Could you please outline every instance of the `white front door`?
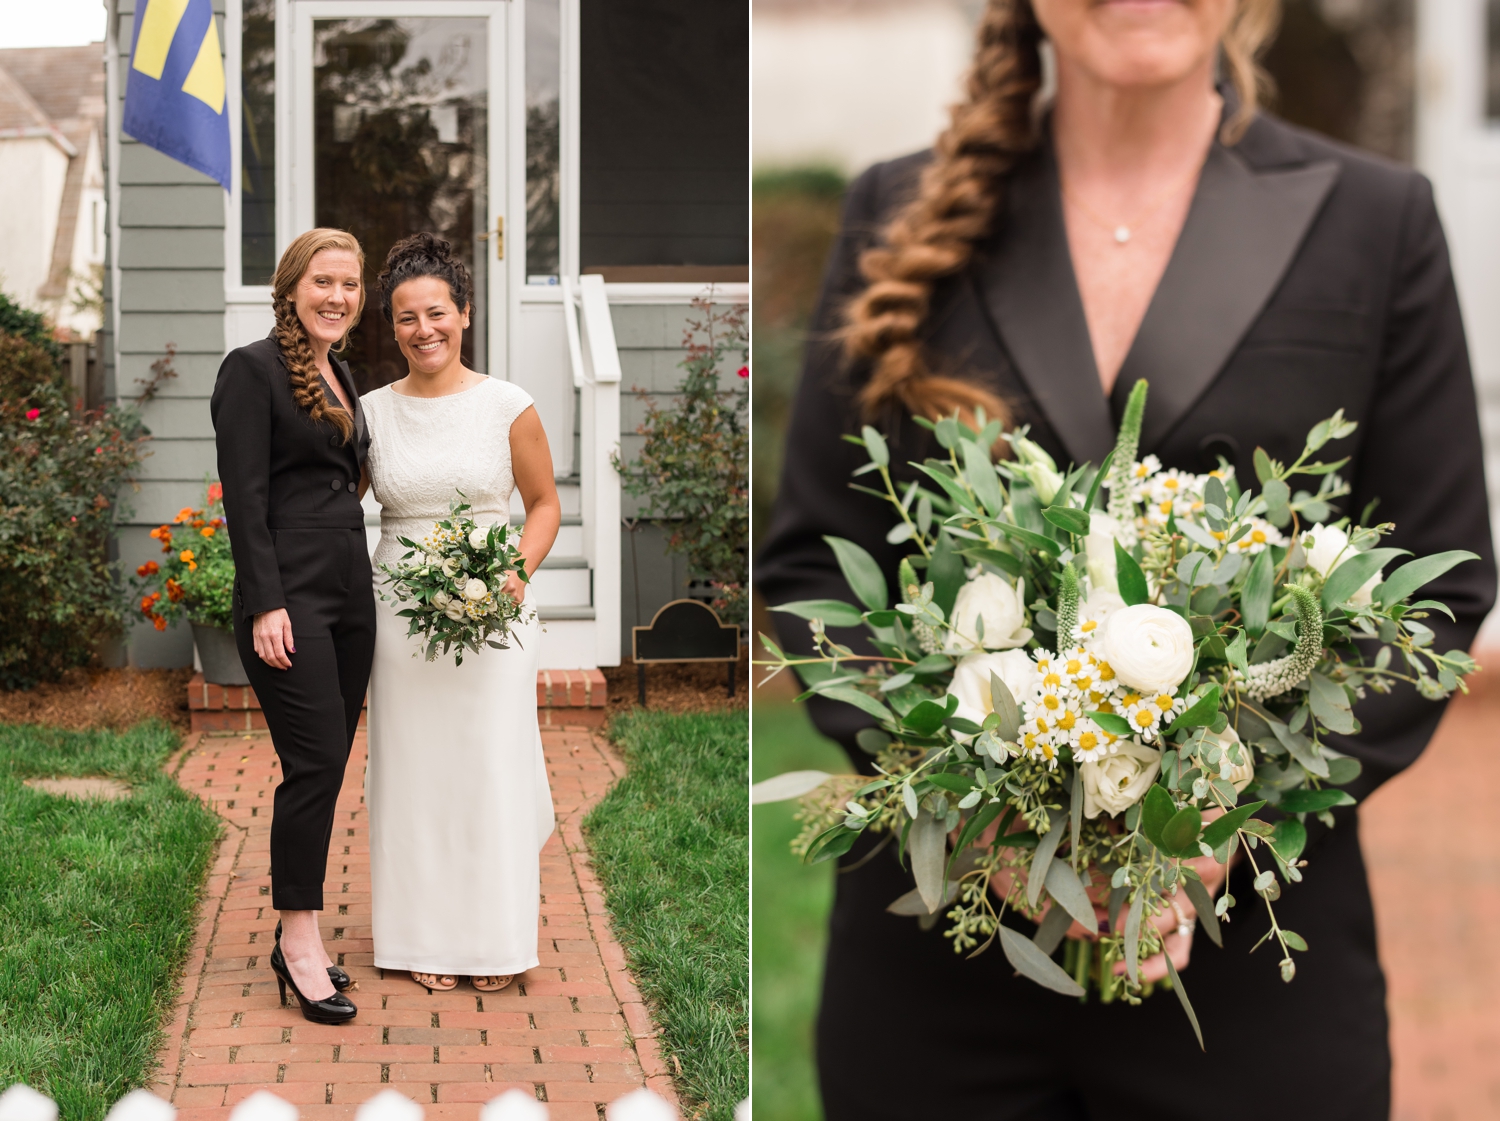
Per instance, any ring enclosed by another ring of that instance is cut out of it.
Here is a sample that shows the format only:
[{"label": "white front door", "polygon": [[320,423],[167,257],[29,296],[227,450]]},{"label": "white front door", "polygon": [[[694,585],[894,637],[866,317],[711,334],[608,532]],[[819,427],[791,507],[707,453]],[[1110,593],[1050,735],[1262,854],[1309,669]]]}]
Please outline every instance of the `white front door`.
[{"label": "white front door", "polygon": [[481,372],[508,378],[513,331],[511,299],[523,277],[525,217],[512,215],[525,196],[512,182],[523,173],[524,123],[511,114],[524,112],[522,7],[505,0],[291,0],[281,56],[292,61],[278,90],[281,197],[281,245],[314,226],[332,226],[353,232],[365,249],[369,299],[346,354],[362,393],[405,375],[406,367],[379,307],[376,280],[390,246],[412,233],[431,232],[448,240],[469,265],[473,280],[471,329],[465,335],[465,362]]}]

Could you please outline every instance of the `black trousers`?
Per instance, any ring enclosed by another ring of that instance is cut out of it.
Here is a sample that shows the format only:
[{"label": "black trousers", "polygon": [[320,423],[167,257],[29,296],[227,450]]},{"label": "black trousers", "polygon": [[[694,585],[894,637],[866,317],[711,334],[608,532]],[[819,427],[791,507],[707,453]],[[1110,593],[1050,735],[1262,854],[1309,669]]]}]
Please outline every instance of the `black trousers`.
[{"label": "black trousers", "polygon": [[[1308,941],[1291,985],[1280,981],[1275,944],[1248,953],[1270,925],[1243,861],[1231,874],[1231,891],[1237,901],[1220,950],[1199,931],[1183,981],[1204,1031],[1207,1052],[1201,1052],[1175,994],[1158,990],[1138,1007],[1065,998],[1016,976],[996,944],[973,961],[954,954],[944,919],[931,931],[884,911],[913,882],[887,849],[855,868],[872,844],[862,840],[842,862],[850,870],[838,876],[817,1034],[818,1068],[827,1121],[900,1121],[939,1116],[984,1121],[1262,1121],[1389,1121],[1390,1059],[1385,999],[1355,812],[1340,810],[1337,829],[1312,831],[1303,883],[1285,888],[1276,909],[1279,922]],[[1021,919],[1013,924],[1029,936],[1036,929]]]},{"label": "black trousers", "polygon": [[275,546],[295,647],[289,671],[270,667],[254,654],[252,618],[242,616],[236,588],[235,633],[240,656],[264,713],[281,764],[282,780],[275,792],[271,834],[272,905],[279,910],[320,910],[335,808],[369,680],[374,650],[376,621],[372,572],[363,528],[276,529]]}]

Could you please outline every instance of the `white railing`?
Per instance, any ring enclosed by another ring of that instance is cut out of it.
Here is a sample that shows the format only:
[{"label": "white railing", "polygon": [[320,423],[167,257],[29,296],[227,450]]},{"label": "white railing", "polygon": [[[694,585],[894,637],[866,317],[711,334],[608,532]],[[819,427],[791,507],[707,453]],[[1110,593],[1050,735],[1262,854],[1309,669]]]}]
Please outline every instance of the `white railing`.
[{"label": "white railing", "polygon": [[599,275],[563,279],[563,304],[567,339],[574,384],[580,390],[580,493],[584,554],[592,570],[597,665],[618,665],[620,661],[621,573],[620,532],[620,481],[612,460],[619,448],[621,367],[604,281]]},{"label": "white railing", "polygon": [[[678,1121],[679,1113],[672,1105],[648,1089],[642,1088],[629,1092],[607,1106],[607,1121]],[[0,1094],[0,1121],[58,1121],[58,1108],[52,1100],[20,1083]],[[550,1113],[546,1104],[518,1089],[511,1089],[491,1100],[480,1110],[480,1121],[547,1121]],[[356,1121],[422,1121],[425,1111],[421,1104],[393,1089],[385,1089],[364,1102],[355,1113]],[[106,1121],[175,1121],[177,1111],[168,1101],[140,1088],[120,1099],[109,1111]],[[298,1121],[299,1109],[267,1090],[258,1090],[234,1107],[229,1121]],[[742,1102],[735,1112],[735,1121],[750,1121],[748,1102]]]}]

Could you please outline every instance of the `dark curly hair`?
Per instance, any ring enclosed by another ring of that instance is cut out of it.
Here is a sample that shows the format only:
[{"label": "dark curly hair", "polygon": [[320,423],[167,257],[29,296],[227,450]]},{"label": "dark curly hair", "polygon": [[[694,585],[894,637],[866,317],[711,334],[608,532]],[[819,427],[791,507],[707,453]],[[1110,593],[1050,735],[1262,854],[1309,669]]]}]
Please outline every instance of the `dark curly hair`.
[{"label": "dark curly hair", "polygon": [[454,303],[460,312],[471,307],[473,287],[470,271],[448,241],[431,233],[422,232],[412,235],[395,243],[387,255],[384,269],[377,278],[382,313],[388,322],[393,322],[392,295],[401,284],[412,279],[431,277],[443,280],[447,285]]}]

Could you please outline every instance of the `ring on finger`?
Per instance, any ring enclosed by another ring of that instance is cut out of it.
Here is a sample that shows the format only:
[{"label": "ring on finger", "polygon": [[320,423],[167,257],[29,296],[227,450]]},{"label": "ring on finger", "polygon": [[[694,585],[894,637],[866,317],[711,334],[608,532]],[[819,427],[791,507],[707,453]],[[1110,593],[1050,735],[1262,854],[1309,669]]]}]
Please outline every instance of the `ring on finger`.
[{"label": "ring on finger", "polygon": [[1185,916],[1176,900],[1172,900],[1170,905],[1178,921],[1176,933],[1179,937],[1188,937],[1192,932],[1193,928],[1192,921]]}]

